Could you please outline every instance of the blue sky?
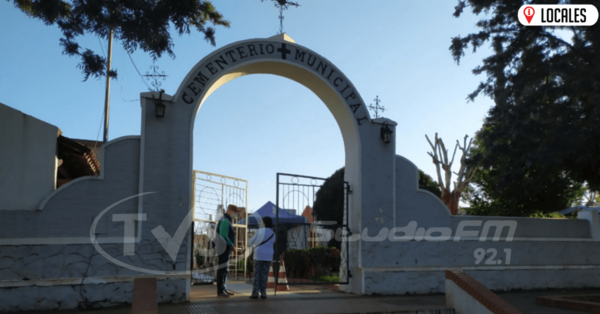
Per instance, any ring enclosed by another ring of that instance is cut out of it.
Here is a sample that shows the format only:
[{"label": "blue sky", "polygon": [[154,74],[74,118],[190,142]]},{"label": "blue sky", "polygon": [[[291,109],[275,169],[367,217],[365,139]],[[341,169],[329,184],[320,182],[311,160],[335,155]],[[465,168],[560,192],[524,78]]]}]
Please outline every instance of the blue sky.
[{"label": "blue sky", "polygon": [[[386,109],[383,116],[398,122],[396,140],[397,154],[406,157],[435,179],[435,168],[427,153],[430,149],[424,134],[433,137],[437,131],[451,152],[456,140],[476,133],[493,102],[489,98],[479,97],[475,102],[467,103],[466,97],[485,77],[475,76],[470,71],[491,53],[487,46],[474,54],[468,53],[457,66],[449,51],[451,37],[475,32],[476,17],[468,13],[457,19],[452,16],[457,1],[339,0],[299,0],[301,6],[285,12],[284,31],[299,44],[317,52],[337,66],[353,83],[368,105],[378,95]],[[249,208],[251,212],[270,200],[275,201],[275,178],[277,171],[325,177],[344,165],[344,148],[339,128],[324,104],[304,86],[284,78],[265,75],[250,75],[231,81],[210,96],[197,114],[194,132],[194,169],[242,178],[249,181]],[[66,137],[101,140],[105,81],[91,78],[86,83],[77,67],[78,59],[66,57],[59,46],[60,33],[56,27],[46,26],[38,20],[28,18],[7,1],[0,1],[0,38],[3,44],[0,50],[0,102],[59,127]],[[216,0],[212,3],[231,23],[231,28],[217,28],[217,47],[212,47],[197,33],[180,37],[175,34],[175,60],[165,56],[155,64],[169,76],[162,86],[168,94],[174,94],[188,71],[201,59],[212,51],[235,41],[276,35],[279,29],[278,11],[270,1],[250,0],[228,1]],[[112,81],[109,139],[140,134],[139,94],[148,88],[117,40],[113,48],[113,65],[120,77]],[[106,50],[106,41],[93,36],[80,38],[82,46],[98,51]],[[143,75],[152,63],[150,57],[139,51],[131,55],[135,64]]]}]

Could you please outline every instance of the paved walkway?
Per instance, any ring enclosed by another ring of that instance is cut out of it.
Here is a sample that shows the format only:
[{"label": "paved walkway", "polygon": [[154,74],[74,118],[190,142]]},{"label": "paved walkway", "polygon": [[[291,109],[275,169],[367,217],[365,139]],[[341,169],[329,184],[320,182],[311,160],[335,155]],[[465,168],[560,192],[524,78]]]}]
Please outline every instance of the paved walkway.
[{"label": "paved walkway", "polygon": [[[239,282],[227,284],[236,295],[227,299],[216,298],[216,286],[210,285],[192,286],[189,303],[171,304],[159,304],[158,313],[163,314],[197,313],[208,314],[238,314],[249,313],[272,314],[284,314],[339,313],[372,313],[431,314],[453,314],[454,310],[445,307],[445,294],[402,296],[358,296],[351,294],[342,293],[328,289],[314,286],[292,286],[292,291],[286,292],[279,291],[275,297],[273,289],[268,290],[268,299],[249,299],[252,289],[251,285]],[[51,311],[50,314],[72,314],[76,313],[95,314],[131,314],[131,307],[117,307],[108,309],[88,310]]]},{"label": "paved walkway", "polygon": [[[216,298],[216,287],[212,285],[191,286],[190,302],[175,304],[159,304],[158,313],[163,314],[197,313],[214,314],[241,314],[245,313],[276,314],[283,313],[288,314],[303,313],[354,313],[453,314],[455,310],[445,307],[445,294],[421,295],[384,296],[360,296],[343,293],[316,286],[291,286],[292,291],[286,292],[278,292],[275,297],[272,290],[268,290],[268,297],[265,301],[261,299],[253,300],[248,298],[251,292],[251,286],[240,282],[229,283],[229,289],[237,293],[228,299]],[[561,290],[540,290],[501,292],[497,294],[525,314],[565,314],[584,313],[536,305],[537,296],[554,295],[581,294],[600,294],[600,289],[581,289]],[[75,310],[46,312],[53,314],[73,314],[77,313],[94,314],[131,314],[131,306],[106,309],[94,310]]]},{"label": "paved walkway", "polygon": [[571,289],[567,290],[559,289],[553,289],[551,290],[533,290],[521,291],[499,292],[496,293],[497,295],[511,304],[523,313],[526,314],[564,314],[587,313],[584,312],[562,309],[537,305],[536,300],[538,296],[561,295],[567,295],[600,294],[600,289]]},{"label": "paved walkway", "polygon": [[[190,309],[189,313],[200,313],[193,310],[201,308],[208,313],[215,314],[244,313],[336,313],[429,313],[451,314],[455,312],[445,307],[445,298],[443,294],[424,296],[359,296],[339,292],[316,286],[291,286],[292,291],[283,292],[279,291],[275,297],[273,290],[268,291],[268,297],[265,301],[261,299],[255,300],[249,299],[252,289],[252,285],[241,283],[229,284],[229,289],[236,292],[235,296],[228,299],[215,298],[216,290],[215,286],[194,287],[190,297],[193,302],[189,303]],[[167,310],[169,306],[163,306],[158,311]],[[178,305],[169,305],[174,308]]]}]

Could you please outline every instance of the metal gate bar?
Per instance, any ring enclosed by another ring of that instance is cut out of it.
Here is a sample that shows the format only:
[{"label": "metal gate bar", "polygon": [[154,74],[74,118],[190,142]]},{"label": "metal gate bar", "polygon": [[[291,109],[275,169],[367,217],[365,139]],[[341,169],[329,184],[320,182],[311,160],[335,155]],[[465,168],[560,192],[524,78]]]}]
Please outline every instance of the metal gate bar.
[{"label": "metal gate bar", "polygon": [[[297,218],[302,217],[302,210],[312,209],[316,200],[318,192],[326,179],[317,177],[283,173],[277,173],[277,178],[275,224],[276,235],[275,246],[275,252],[273,270],[275,274],[275,295],[279,281],[279,271],[282,255],[293,247],[302,249],[314,246],[316,241],[312,235],[314,229],[329,230],[334,237],[339,233],[341,239],[339,245],[340,264],[338,270],[339,282],[320,282],[316,280],[296,280],[292,281],[288,278],[288,285],[347,284],[351,275],[349,270],[348,245],[347,237],[351,234],[348,228],[348,212],[350,188],[348,182],[343,181],[343,195],[339,201],[343,204],[341,220],[334,223],[319,222],[315,221],[311,223],[307,220],[303,223],[295,222],[292,227],[298,230],[298,235],[290,244],[290,225],[282,225],[280,210],[287,217],[291,216]],[[289,182],[283,182],[289,178]],[[288,265],[285,269],[289,271]]]},{"label": "metal gate bar", "polygon": [[[193,170],[193,200],[192,205],[194,226],[192,234],[192,263],[191,267],[192,281],[212,284],[216,276],[217,257],[212,247],[208,247],[214,240],[216,226],[227,205],[233,204],[245,210],[232,224],[236,231],[236,246],[232,253],[228,270],[229,272],[232,266],[237,278],[238,270],[243,270],[244,281],[246,280],[247,262],[243,254],[246,247],[248,234],[247,221],[243,224],[236,223],[241,219],[247,218],[248,181],[237,178],[203,171]],[[208,266],[207,270],[194,270],[194,258],[197,251],[202,251],[201,256],[205,265]],[[244,257],[243,268],[239,267],[238,262],[243,259],[240,257]]]}]

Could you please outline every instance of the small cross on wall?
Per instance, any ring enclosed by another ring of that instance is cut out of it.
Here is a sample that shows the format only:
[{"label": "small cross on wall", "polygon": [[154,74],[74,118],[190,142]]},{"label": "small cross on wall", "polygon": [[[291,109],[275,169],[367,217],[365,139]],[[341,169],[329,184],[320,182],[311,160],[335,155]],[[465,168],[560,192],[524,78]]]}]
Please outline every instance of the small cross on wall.
[{"label": "small cross on wall", "polygon": [[374,112],[375,116],[375,118],[379,118],[379,113],[381,110],[382,114],[385,110],[385,107],[379,105],[381,100],[378,98],[378,94],[374,100],[375,101],[375,105],[371,104],[367,107]]},{"label": "small cross on wall", "polygon": [[147,71],[145,75],[141,75],[144,77],[149,81],[150,81],[152,86],[153,86],[154,90],[150,89],[150,91],[159,91],[163,81],[165,81],[167,76],[164,71],[160,72],[159,71],[159,66],[156,66],[153,62],[153,65],[149,68],[154,72],[150,73]]}]

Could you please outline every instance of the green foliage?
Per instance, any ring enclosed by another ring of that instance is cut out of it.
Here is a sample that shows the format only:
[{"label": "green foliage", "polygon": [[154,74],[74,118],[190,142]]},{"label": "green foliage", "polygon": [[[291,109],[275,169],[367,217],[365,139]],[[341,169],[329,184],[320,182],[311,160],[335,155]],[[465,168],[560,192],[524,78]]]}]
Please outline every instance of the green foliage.
[{"label": "green foliage", "polygon": [[204,261],[204,256],[201,256],[199,252],[197,250],[195,253],[196,263],[198,267],[198,268],[202,269],[205,268]]},{"label": "green foliage", "polygon": [[333,274],[331,275],[324,275],[312,278],[311,279],[315,281],[324,282],[335,283],[339,283],[340,280],[339,275],[340,274]]},{"label": "green foliage", "polygon": [[[600,32],[599,26],[563,28],[560,35],[558,27],[528,27],[520,24],[517,19],[518,9],[528,1],[500,0],[469,0],[459,2],[455,14],[457,18],[467,8],[471,8],[474,14],[486,13],[477,24],[479,32],[453,38],[450,50],[457,64],[468,48],[476,49],[489,42],[494,50],[492,55],[484,59],[483,64],[473,70],[474,74],[485,74],[486,78],[467,98],[472,101],[481,93],[492,98],[496,105],[490,109],[478,137],[480,150],[475,159],[482,163],[482,171],[476,174],[475,187],[470,190],[471,213],[484,214],[528,216],[535,211],[550,212],[566,208],[578,193],[582,183],[587,182],[592,190],[600,188],[600,91]],[[559,2],[566,4],[580,2],[567,0]],[[532,1],[537,3],[550,4],[546,1]]]},{"label": "green foliage", "polygon": [[535,218],[554,218],[565,219],[568,218],[564,215],[557,212],[548,213],[548,212],[537,211],[533,213],[528,217]]},{"label": "green foliage", "polygon": [[575,210],[575,211],[571,213],[570,218],[571,219],[578,219],[578,214],[579,210]]},{"label": "green foliage", "polygon": [[291,250],[284,252],[284,260],[287,276],[293,278],[308,278],[314,276],[310,276],[310,272],[316,269],[320,270],[326,273],[326,275],[333,275],[338,274],[341,261],[340,253],[338,249],[333,247],[318,246],[314,248],[301,250]]},{"label": "green foliage", "polygon": [[567,208],[581,193],[581,185],[567,177],[559,168],[552,171],[540,169],[537,165],[524,163],[516,153],[494,154],[489,154],[479,132],[476,137],[471,153],[471,160],[481,163],[470,184],[464,191],[461,197],[466,202],[470,204],[470,208],[465,211],[470,215],[507,216],[519,216],[528,217],[535,212],[548,213],[555,212]]},{"label": "green foliage", "polygon": [[[248,259],[246,266],[246,273],[249,273],[253,271],[253,260]],[[244,259],[237,261],[237,267],[238,271],[242,271],[243,273],[244,268],[244,264],[245,260]]]},{"label": "green foliage", "polygon": [[439,186],[437,182],[430,176],[426,174],[421,170],[419,168],[418,173],[418,185],[420,189],[428,190],[429,191],[441,198],[441,191]]},{"label": "green foliage", "polygon": [[[333,175],[326,179],[322,186],[317,192],[315,201],[313,205],[313,215],[315,220],[322,221],[335,221],[339,224],[343,224],[344,196],[345,196],[344,189],[344,176],[345,168],[343,167],[336,171]],[[418,187],[430,191],[441,198],[441,191],[437,183],[429,176],[419,169],[418,176]],[[340,249],[341,242],[334,238],[329,241],[328,245]],[[335,231],[339,226],[322,226]]]},{"label": "green foliage", "polygon": [[[321,187],[317,192],[315,201],[313,205],[313,216],[316,221],[334,221],[338,224],[343,224],[344,196],[345,198],[344,187],[344,166],[328,178],[327,178]],[[340,241],[338,241],[334,238],[330,240],[329,245],[339,248],[340,246]],[[324,226],[322,227],[334,230],[340,226]]]},{"label": "green foliage", "polygon": [[343,219],[344,197],[344,167],[342,167],[326,180],[316,194],[316,199],[313,206],[313,215],[315,220],[324,221],[335,221],[341,225]]},{"label": "green foliage", "polygon": [[[343,166],[331,176],[327,178],[317,193],[317,197],[313,206],[313,215],[315,220],[324,221],[335,221],[342,225],[343,219],[344,197],[344,173],[345,169]],[[418,185],[420,189],[424,189],[430,191],[439,197],[441,197],[441,191],[436,181],[422,171],[418,169]],[[334,246],[339,248],[340,243],[334,239],[329,242],[329,246]]]},{"label": "green foliage", "polygon": [[[165,53],[174,58],[174,45],[169,31],[172,25],[180,35],[189,34],[194,29],[204,34],[205,38],[211,45],[215,46],[215,29],[207,24],[218,25],[228,27],[229,23],[214,7],[211,2],[204,0],[127,1],[113,0],[66,1],[60,0],[13,0],[15,6],[30,17],[39,19],[47,25],[56,25],[61,31],[63,36],[60,40],[60,44],[63,48],[63,53],[69,56],[78,56],[81,62],[78,66],[84,74],[84,81],[91,76],[97,78],[106,75],[106,59],[90,49],[81,47],[77,41],[77,37],[89,34],[108,40],[111,28],[114,33],[114,39],[122,43],[123,48],[130,54],[139,48],[150,55],[155,61]],[[108,69],[109,76],[116,77],[117,73],[112,69]]]}]

